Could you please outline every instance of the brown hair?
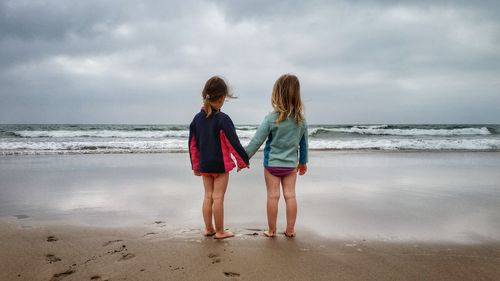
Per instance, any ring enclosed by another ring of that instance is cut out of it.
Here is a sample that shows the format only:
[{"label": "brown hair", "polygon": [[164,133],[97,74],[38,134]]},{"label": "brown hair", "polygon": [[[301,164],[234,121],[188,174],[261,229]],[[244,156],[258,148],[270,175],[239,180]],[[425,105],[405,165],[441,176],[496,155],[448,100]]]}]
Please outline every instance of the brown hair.
[{"label": "brown hair", "polygon": [[204,105],[203,104],[204,109],[207,114],[207,119],[212,113],[212,109],[213,103],[217,101],[221,98],[236,98],[229,92],[228,87],[225,80],[218,76],[214,76],[207,80],[203,89],[202,94]]},{"label": "brown hair", "polygon": [[300,95],[300,84],[298,79],[295,75],[289,74],[284,74],[277,79],[274,85],[273,89],[271,102],[274,109],[278,114],[278,118],[276,119],[276,123],[278,124],[290,117],[293,117],[296,123],[299,124],[304,121],[303,110],[303,106]]}]

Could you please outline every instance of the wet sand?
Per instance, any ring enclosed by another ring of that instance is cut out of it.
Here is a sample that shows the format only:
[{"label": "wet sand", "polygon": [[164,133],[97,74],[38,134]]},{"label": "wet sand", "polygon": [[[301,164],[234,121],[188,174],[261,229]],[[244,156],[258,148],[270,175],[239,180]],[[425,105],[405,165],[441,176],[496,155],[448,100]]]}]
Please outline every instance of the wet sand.
[{"label": "wet sand", "polygon": [[467,245],[448,243],[403,243],[363,240],[359,241],[326,239],[304,233],[295,239],[286,238],[282,235],[273,240],[257,234],[260,230],[240,229],[237,237],[222,241],[202,237],[197,229],[170,231],[153,222],[150,227],[106,228],[64,226],[37,227],[29,229],[20,229],[13,223],[3,221],[0,225],[0,280],[193,280],[497,280],[500,275],[500,244]]},{"label": "wet sand", "polygon": [[[327,238],[358,239],[366,238],[388,241],[405,241],[410,240],[468,242],[499,241],[500,231],[500,153],[412,152],[399,153],[381,152],[317,152],[312,152],[308,175],[298,178],[297,197],[299,207],[297,231],[309,231]],[[202,227],[201,206],[203,194],[201,179],[192,175],[187,154],[118,154],[114,155],[80,155],[0,157],[0,217],[18,217],[21,225],[43,225],[56,223],[95,226],[142,226],[146,221],[165,220],[170,229]],[[232,173],[225,201],[226,227],[261,228],[266,226],[265,192],[261,153],[251,161],[251,169],[238,173]],[[280,201],[279,226],[284,227],[284,201]]]},{"label": "wet sand", "polygon": [[[297,186],[299,209],[296,239],[268,239],[260,235],[266,224],[265,197],[260,154],[253,160],[251,169],[232,175],[226,199],[226,225],[238,235],[230,240],[218,241],[201,237],[202,218],[201,213],[202,188],[200,179],[191,175],[187,154],[87,155],[0,157],[0,246],[0,280],[318,280],[495,280],[500,274],[500,153],[435,153],[341,152],[313,152],[308,175],[299,179]],[[282,203],[279,215],[279,226],[284,227],[284,207]]]}]

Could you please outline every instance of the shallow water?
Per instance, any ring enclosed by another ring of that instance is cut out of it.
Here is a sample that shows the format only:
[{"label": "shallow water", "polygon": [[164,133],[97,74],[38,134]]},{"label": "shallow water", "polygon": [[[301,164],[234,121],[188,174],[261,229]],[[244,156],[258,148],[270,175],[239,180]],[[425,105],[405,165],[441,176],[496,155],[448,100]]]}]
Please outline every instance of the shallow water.
[{"label": "shallow water", "polygon": [[[312,231],[325,237],[355,239],[447,241],[466,242],[499,241],[500,234],[500,152],[312,152],[308,175],[298,179],[297,194],[299,209],[297,231]],[[202,228],[201,206],[203,189],[200,178],[192,176],[189,166],[188,154],[183,153],[165,154],[50,155],[42,156],[0,156],[0,216],[17,217],[20,224],[26,226],[51,223],[66,223],[99,226],[132,226],[150,224],[161,219],[170,228]],[[265,196],[260,154],[252,162],[252,169],[232,174],[225,202],[226,226],[236,230],[245,228],[260,229],[266,227]],[[280,202],[279,227],[285,228],[284,203]]]}]

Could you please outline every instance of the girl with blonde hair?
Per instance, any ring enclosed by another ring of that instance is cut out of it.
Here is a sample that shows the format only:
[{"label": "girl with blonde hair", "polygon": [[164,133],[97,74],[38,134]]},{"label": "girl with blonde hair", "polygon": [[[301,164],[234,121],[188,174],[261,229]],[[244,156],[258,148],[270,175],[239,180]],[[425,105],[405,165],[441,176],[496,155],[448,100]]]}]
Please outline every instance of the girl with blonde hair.
[{"label": "girl with blonde hair", "polygon": [[286,205],[286,214],[287,224],[284,234],[288,237],[294,237],[297,212],[297,204],[295,192],[295,188],[297,173],[302,176],[307,172],[308,150],[308,132],[303,110],[303,106],[300,94],[300,84],[296,75],[286,74],[278,78],[273,87],[271,101],[274,111],[266,116],[246,148],[247,155],[251,158],[265,141],[264,154],[264,174],[267,191],[267,205],[268,229],[264,234],[269,237],[276,237],[276,229],[278,206],[281,184]]}]

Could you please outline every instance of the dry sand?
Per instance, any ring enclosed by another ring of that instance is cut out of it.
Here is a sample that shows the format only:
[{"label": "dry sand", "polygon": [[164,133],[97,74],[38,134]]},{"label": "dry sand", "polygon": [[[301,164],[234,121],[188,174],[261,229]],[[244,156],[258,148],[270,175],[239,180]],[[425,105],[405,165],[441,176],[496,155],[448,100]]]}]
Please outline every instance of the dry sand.
[{"label": "dry sand", "polygon": [[22,228],[12,219],[2,219],[0,223],[0,280],[213,280],[500,280],[500,245],[493,243],[472,245],[436,243],[361,241],[346,241],[325,239],[302,233],[293,240],[282,235],[273,239],[265,238],[259,229],[235,229],[237,237],[221,241],[203,237],[198,229],[168,230],[164,222],[152,222],[147,226],[139,228],[96,228],[80,226],[57,225]]}]

